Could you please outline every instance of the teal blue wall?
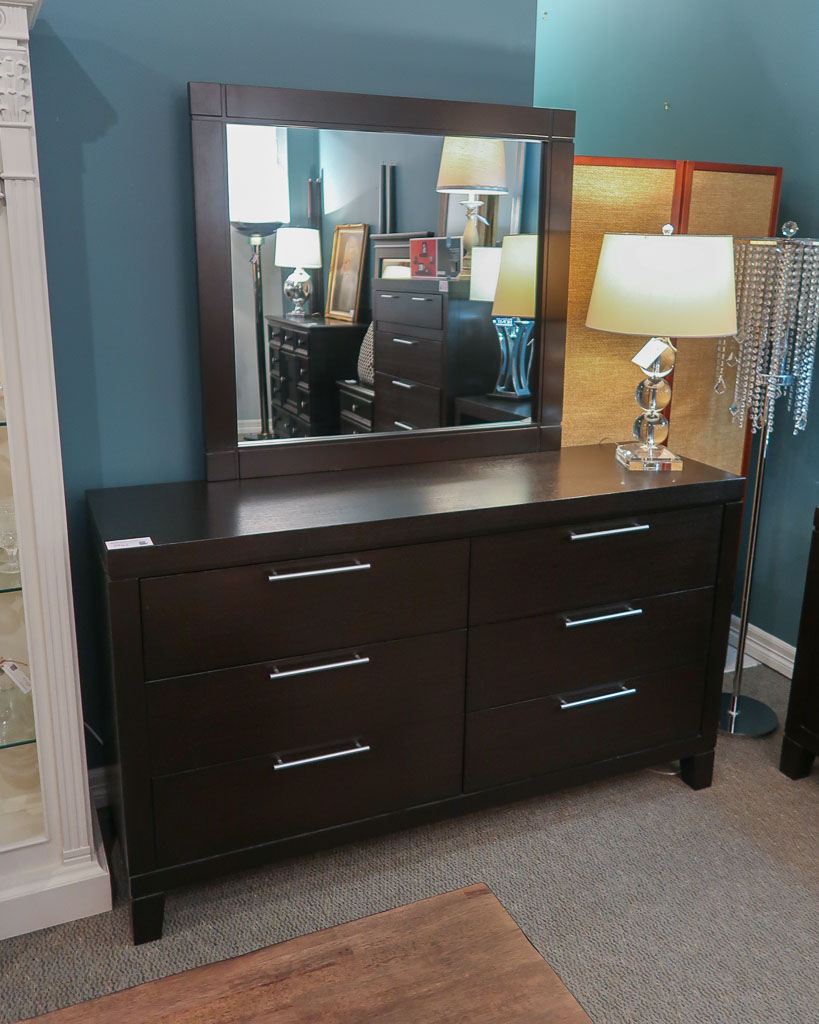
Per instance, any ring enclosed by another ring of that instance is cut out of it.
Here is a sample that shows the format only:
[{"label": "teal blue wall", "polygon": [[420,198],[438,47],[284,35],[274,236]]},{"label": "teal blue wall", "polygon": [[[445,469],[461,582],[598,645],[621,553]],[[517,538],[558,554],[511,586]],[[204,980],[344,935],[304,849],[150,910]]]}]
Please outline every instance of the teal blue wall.
[{"label": "teal blue wall", "polygon": [[[819,235],[819,74],[816,53],[819,36],[818,0],[684,0],[538,0],[535,105],[577,108],[577,152],[581,154],[749,163],[783,166],[784,174],[780,223],[791,217],[799,223],[802,235]],[[770,448],[750,613],[753,624],[793,644],[796,639],[813,510],[819,502],[819,395],[814,395],[806,433],[792,437],[784,409]]]},{"label": "teal blue wall", "polygon": [[[85,489],[201,477],[203,469],[192,198],[186,82],[201,80],[530,104],[533,90],[535,0],[475,3],[468,0],[415,0],[407,5],[374,0],[279,2],[268,0],[142,0],[141,4],[93,0],[46,0],[32,34],[31,48],[60,419],[84,695],[88,720],[98,728],[102,714],[93,632],[98,612],[92,594],[83,505]],[[90,743],[91,764],[99,763],[102,753]]]}]

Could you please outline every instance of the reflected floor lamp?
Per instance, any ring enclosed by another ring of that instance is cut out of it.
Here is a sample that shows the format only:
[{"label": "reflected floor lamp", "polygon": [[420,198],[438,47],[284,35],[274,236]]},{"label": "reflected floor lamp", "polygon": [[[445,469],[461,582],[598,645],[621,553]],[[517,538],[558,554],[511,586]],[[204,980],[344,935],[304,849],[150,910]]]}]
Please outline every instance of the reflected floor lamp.
[{"label": "reflected floor lamp", "polygon": [[741,694],[741,688],[752,579],[765,467],[777,401],[785,398],[793,420],[793,435],[806,429],[819,321],[819,240],[794,238],[798,228],[793,221],[783,225],[783,238],[737,239],[735,243],[738,312],[738,331],[735,339],[721,339],[718,349],[715,391],[719,394],[726,392],[725,366],[736,366],[736,381],[731,413],[738,426],[744,429],[749,422],[753,433],[758,434],[754,474],[748,485],[751,496],[748,541],[742,590],[736,664],[731,691],[722,694],[720,727],[725,733],[755,737],[770,733],[779,725],[775,712],[762,702]]},{"label": "reflected floor lamp", "polygon": [[289,192],[281,180],[277,129],[271,126],[228,124],[227,129],[228,196],[229,217],[232,227],[247,238],[251,248],[250,261],[253,285],[256,350],[260,416],[260,433],[246,436],[248,440],[267,440],[272,438],[268,371],[265,333],[261,251],[267,237],[290,219]]}]

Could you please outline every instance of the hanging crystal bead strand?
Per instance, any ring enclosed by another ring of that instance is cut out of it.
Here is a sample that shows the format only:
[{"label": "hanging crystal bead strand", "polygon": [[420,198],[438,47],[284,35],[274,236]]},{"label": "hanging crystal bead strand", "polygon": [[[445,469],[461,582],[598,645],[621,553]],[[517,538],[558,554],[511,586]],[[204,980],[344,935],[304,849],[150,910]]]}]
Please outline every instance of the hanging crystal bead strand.
[{"label": "hanging crystal bead strand", "polygon": [[799,299],[799,307],[794,344],[797,349],[800,370],[795,389],[796,395],[793,405],[794,433],[806,429],[814,365],[817,334],[819,330],[819,242],[812,240],[802,242],[803,248],[803,271]]}]

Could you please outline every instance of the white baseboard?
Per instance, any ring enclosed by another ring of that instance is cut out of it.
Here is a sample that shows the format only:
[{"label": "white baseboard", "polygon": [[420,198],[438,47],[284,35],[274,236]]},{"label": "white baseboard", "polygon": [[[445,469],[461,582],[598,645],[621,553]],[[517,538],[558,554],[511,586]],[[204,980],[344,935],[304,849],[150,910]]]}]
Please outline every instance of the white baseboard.
[{"label": "white baseboard", "polygon": [[[746,652],[760,662],[788,678],[792,678],[794,662],[796,651],[795,647],[753,625],[749,625],[746,640]],[[739,626],[739,620],[738,616],[732,616],[729,643],[736,646],[738,638]]]}]

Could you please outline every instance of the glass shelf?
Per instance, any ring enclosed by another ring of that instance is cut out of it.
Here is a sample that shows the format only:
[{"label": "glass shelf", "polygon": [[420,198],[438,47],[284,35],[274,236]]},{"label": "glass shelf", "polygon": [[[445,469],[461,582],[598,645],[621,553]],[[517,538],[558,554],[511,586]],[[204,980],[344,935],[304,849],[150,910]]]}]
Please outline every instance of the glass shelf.
[{"label": "glass shelf", "polygon": [[4,573],[0,572],[0,594],[5,593],[19,592],[22,591],[21,578],[19,573]]},{"label": "glass shelf", "polygon": [[31,694],[24,694],[13,683],[11,688],[0,689],[0,750],[36,742],[33,706]]}]

